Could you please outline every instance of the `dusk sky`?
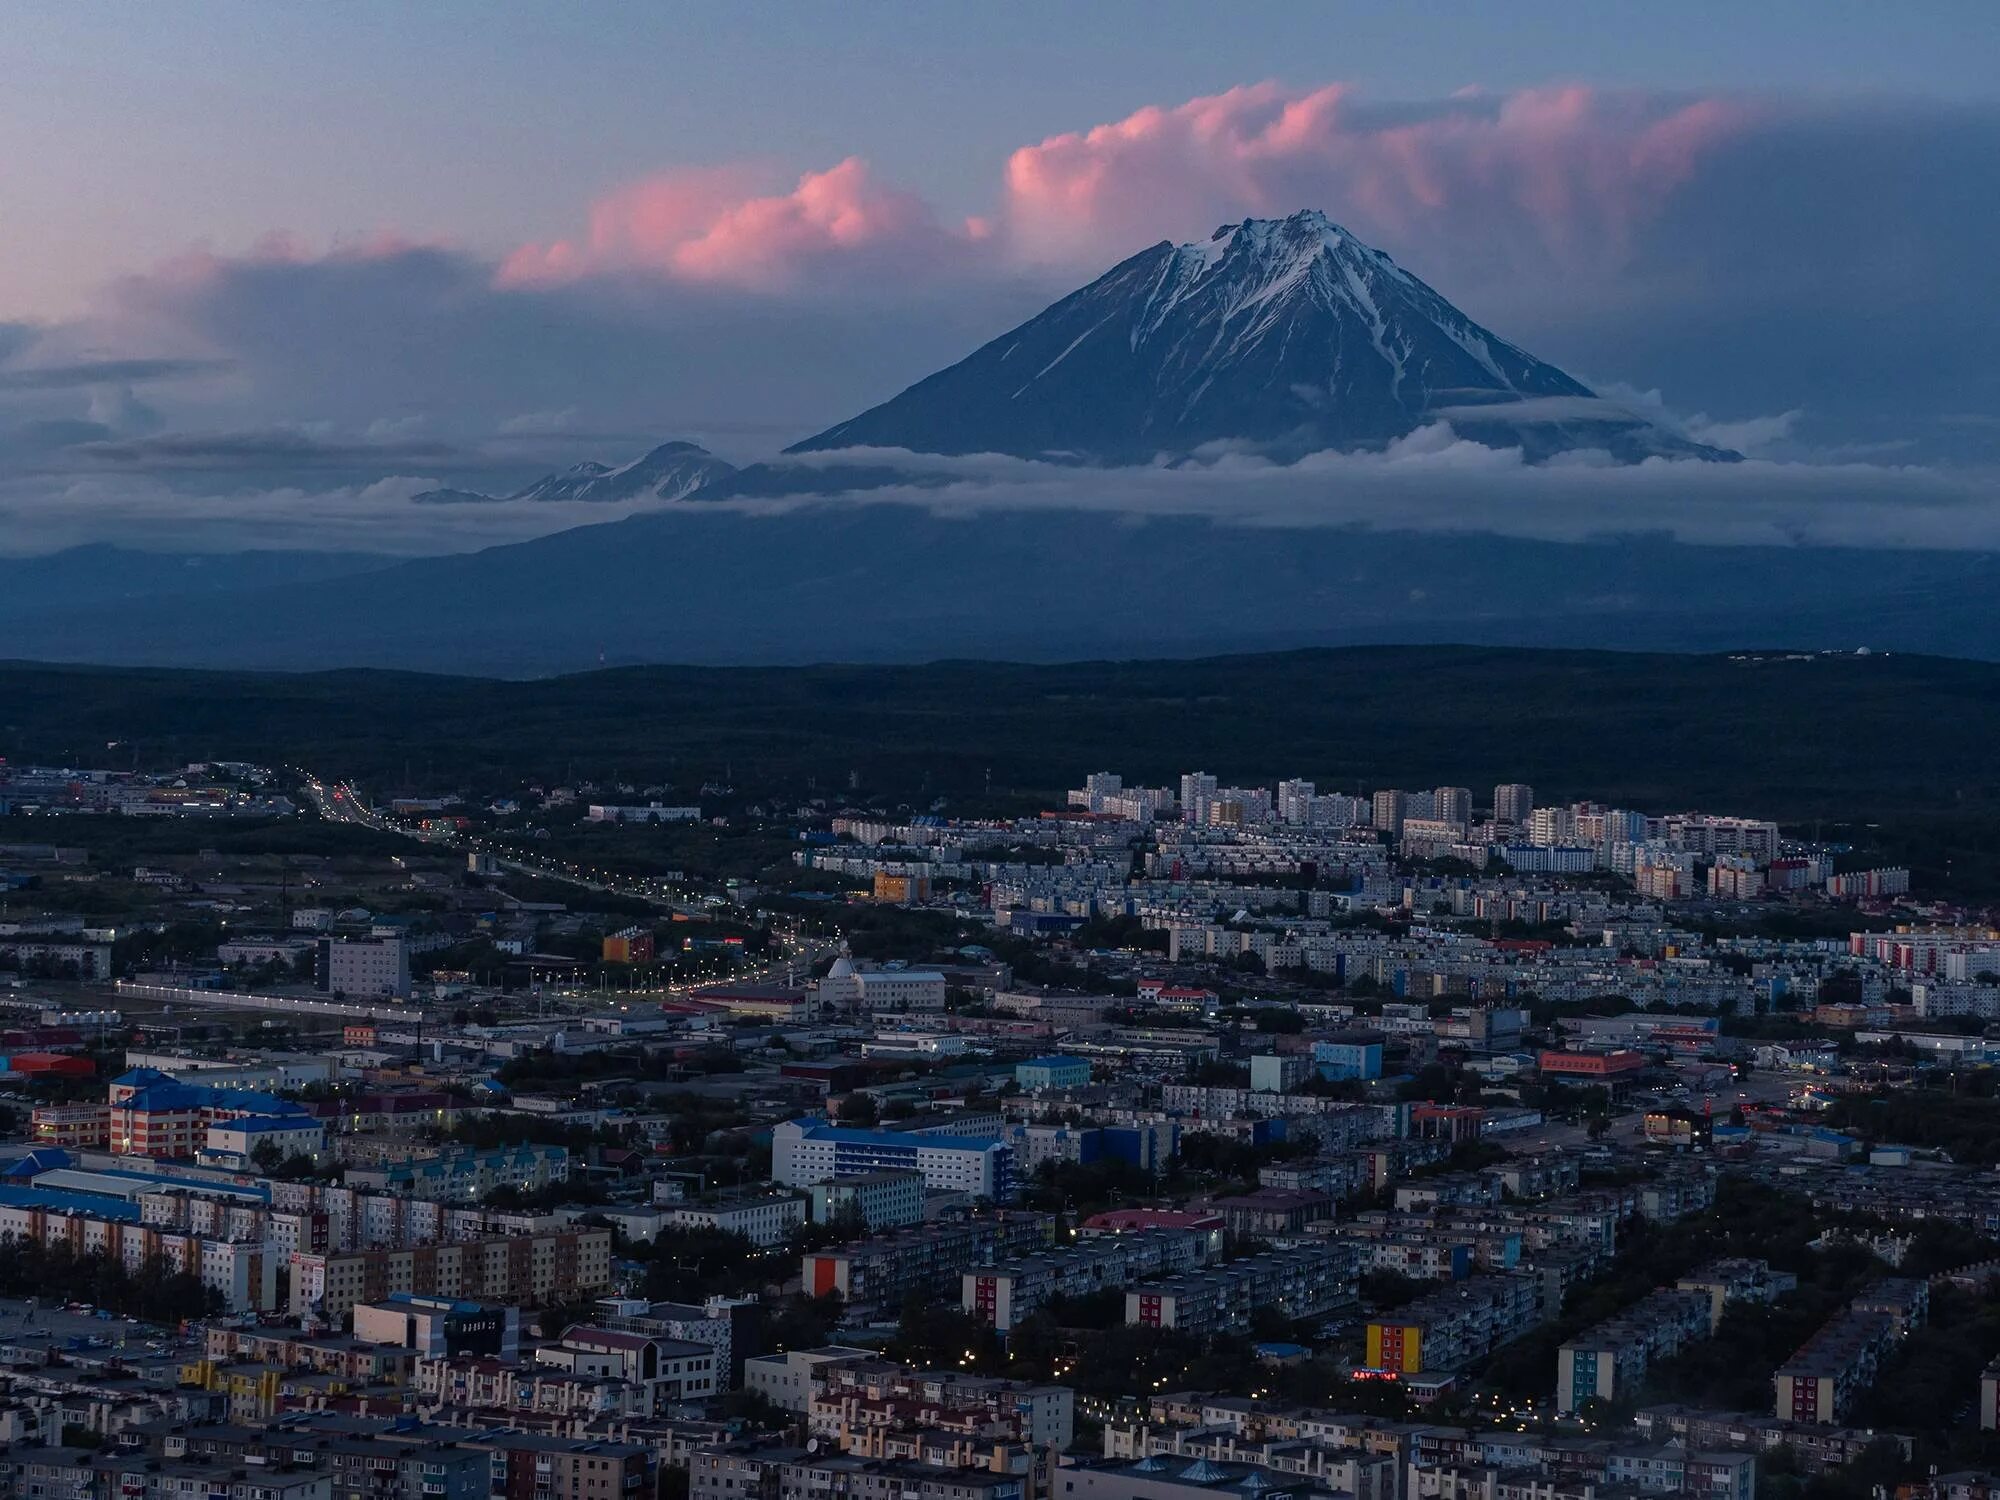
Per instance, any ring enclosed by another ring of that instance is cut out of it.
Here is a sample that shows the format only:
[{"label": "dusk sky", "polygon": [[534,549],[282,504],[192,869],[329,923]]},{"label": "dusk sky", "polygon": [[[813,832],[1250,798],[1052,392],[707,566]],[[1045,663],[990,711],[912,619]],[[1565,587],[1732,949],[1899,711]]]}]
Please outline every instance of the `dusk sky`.
[{"label": "dusk sky", "polygon": [[[1595,386],[1774,463],[1984,472],[1999,456],[2000,8],[1975,2],[1895,7],[1817,2],[1746,7],[1553,4],[952,6],[64,5],[11,12],[0,113],[9,233],[0,237],[0,508],[12,552],[85,541],[138,516],[206,522],[215,496],[340,497],[357,525],[438,481],[503,488],[577,458],[623,459],[664,438],[696,438],[734,459],[760,458],[950,362],[1148,243],[1202,236],[1221,221],[1318,207],[1422,276],[1476,319]],[[430,519],[394,533],[396,548],[476,546],[506,530],[444,538]],[[216,528],[218,544],[327,543],[323,535]]]}]

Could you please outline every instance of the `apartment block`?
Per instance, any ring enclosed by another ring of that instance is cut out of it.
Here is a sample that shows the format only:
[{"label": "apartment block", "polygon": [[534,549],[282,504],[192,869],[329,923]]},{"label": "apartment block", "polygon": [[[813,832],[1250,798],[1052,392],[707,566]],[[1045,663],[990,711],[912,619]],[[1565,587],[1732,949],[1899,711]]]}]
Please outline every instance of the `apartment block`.
[{"label": "apartment block", "polygon": [[911,1461],[868,1459],[842,1453],[809,1453],[796,1448],[734,1448],[695,1451],[689,1455],[689,1500],[845,1500],[1025,1500],[1028,1476],[1008,1469],[977,1469]]},{"label": "apartment block", "polygon": [[806,1221],[807,1200],[795,1193],[782,1191],[759,1191],[754,1189],[701,1202],[671,1205],[665,1212],[664,1225],[687,1229],[707,1229],[736,1234],[763,1248],[780,1244]]},{"label": "apartment block", "polygon": [[922,1222],[925,1190],[922,1174],[913,1170],[886,1170],[833,1179],[810,1188],[811,1219],[818,1223],[829,1223],[846,1216],[854,1216],[870,1233],[882,1233]]},{"label": "apartment block", "polygon": [[1702,1291],[1659,1290],[1560,1346],[1555,1397],[1559,1413],[1573,1413],[1591,1399],[1618,1400],[1637,1388],[1651,1363],[1671,1356],[1712,1332],[1710,1298]]},{"label": "apartment block", "polygon": [[1182,1275],[1126,1288],[1125,1319],[1127,1326],[1170,1328],[1197,1334],[1246,1332],[1257,1309],[1271,1308],[1290,1320],[1320,1317],[1355,1304],[1357,1274],[1355,1253],[1348,1245],[1330,1243],[1266,1252],[1205,1269],[1200,1275]]},{"label": "apartment block", "polygon": [[528,1306],[600,1294],[610,1286],[611,1231],[604,1229],[579,1229],[554,1232],[511,1235],[401,1249],[361,1250],[327,1253],[294,1252],[291,1258],[291,1314],[296,1317],[308,1311],[337,1320],[358,1302],[385,1298],[398,1291],[428,1296],[510,1301]]},{"label": "apartment block", "polygon": [[462,1441],[463,1449],[485,1459],[491,1500],[649,1500],[654,1486],[654,1457],[651,1445],[514,1432],[482,1434]]},{"label": "apartment block", "polygon": [[560,1146],[526,1144],[485,1150],[453,1148],[382,1165],[358,1165],[348,1168],[344,1180],[348,1186],[397,1196],[442,1201],[479,1201],[501,1186],[531,1191],[568,1180],[570,1163],[567,1150]]},{"label": "apartment block", "polygon": [[1894,1323],[1885,1313],[1848,1311],[1827,1322],[1775,1372],[1775,1416],[1801,1423],[1834,1424],[1843,1418],[1859,1395],[1873,1384],[1881,1361],[1895,1341]]},{"label": "apartment block", "polygon": [[850,1245],[807,1254],[803,1258],[803,1286],[815,1297],[837,1291],[847,1302],[894,1306],[913,1293],[940,1295],[960,1286],[962,1273],[971,1266],[1004,1261],[1048,1246],[1055,1221],[1051,1215],[1008,1211],[982,1214],[868,1238]]},{"label": "apartment block", "polygon": [[278,1253],[267,1239],[223,1240],[192,1232],[181,1232],[107,1216],[112,1210],[99,1203],[87,1208],[0,1205],[0,1239],[30,1240],[49,1248],[63,1248],[79,1254],[99,1252],[117,1260],[136,1274],[155,1264],[197,1276],[205,1286],[219,1293],[231,1312],[269,1311],[275,1309]]},{"label": "apartment block", "polygon": [[961,1277],[961,1308],[1003,1333],[1057,1296],[1083,1296],[1106,1289],[1119,1288],[1146,1277],[1176,1275],[1208,1263],[1212,1241],[1205,1232],[1162,1228],[1096,1238],[1070,1247],[967,1270]]},{"label": "apartment block", "polygon": [[782,1122],[773,1129],[773,1182],[804,1189],[833,1178],[886,1169],[921,1171],[929,1188],[960,1191],[995,1202],[1005,1201],[1013,1191],[1011,1150],[999,1140],[927,1135],[887,1129],[852,1129],[809,1120]]},{"label": "apartment block", "polygon": [[855,1442],[862,1432],[944,1431],[986,1441],[997,1440],[1066,1449],[1074,1438],[1075,1394],[1067,1387],[909,1368],[888,1359],[825,1360],[812,1369],[813,1388],[807,1405],[808,1430],[835,1440],[847,1451],[882,1457],[878,1444]]},{"label": "apartment block", "polygon": [[1454,1370],[1535,1327],[1543,1318],[1542,1284],[1537,1278],[1519,1275],[1477,1276],[1419,1299],[1396,1312],[1371,1319],[1366,1328],[1366,1363],[1369,1368],[1404,1375]]}]

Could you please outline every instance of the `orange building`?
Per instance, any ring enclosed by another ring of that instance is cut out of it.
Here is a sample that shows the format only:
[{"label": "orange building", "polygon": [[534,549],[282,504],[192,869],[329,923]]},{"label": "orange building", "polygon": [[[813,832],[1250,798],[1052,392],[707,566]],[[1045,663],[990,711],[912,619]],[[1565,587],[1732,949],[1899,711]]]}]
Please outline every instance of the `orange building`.
[{"label": "orange building", "polygon": [[1639,1072],[1646,1064],[1645,1054],[1632,1049],[1617,1049],[1600,1052],[1544,1051],[1539,1054],[1539,1070],[1543,1076],[1563,1076],[1587,1079],[1615,1079]]},{"label": "orange building", "polygon": [[655,954],[654,936],[650,929],[635,926],[605,937],[602,946],[602,961],[607,962],[641,964],[653,961]]},{"label": "orange building", "polygon": [[875,900],[888,903],[903,904],[930,899],[933,892],[929,875],[901,875],[878,871],[873,878],[873,896]]}]

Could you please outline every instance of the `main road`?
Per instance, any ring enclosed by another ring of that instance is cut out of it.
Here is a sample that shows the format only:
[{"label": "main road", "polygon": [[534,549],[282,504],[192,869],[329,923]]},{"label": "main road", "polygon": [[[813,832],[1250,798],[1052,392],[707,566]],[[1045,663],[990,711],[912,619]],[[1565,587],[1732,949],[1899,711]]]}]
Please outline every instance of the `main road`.
[{"label": "main road", "polygon": [[[347,782],[328,783],[302,768],[293,767],[317,811],[327,820],[414,839],[427,845],[451,847],[472,854],[485,854],[501,867],[590,891],[638,898],[668,913],[696,919],[712,918],[715,908],[692,899],[690,893],[668,894],[663,884],[564,862],[539,861],[485,838],[456,831],[432,831],[410,827],[371,808]],[[838,950],[839,937],[814,937],[802,933],[795,921],[773,922],[772,931],[784,950],[780,958],[732,975],[731,980],[770,978],[790,969],[808,966]],[[661,986],[661,993],[693,993],[720,981],[707,981]]]}]

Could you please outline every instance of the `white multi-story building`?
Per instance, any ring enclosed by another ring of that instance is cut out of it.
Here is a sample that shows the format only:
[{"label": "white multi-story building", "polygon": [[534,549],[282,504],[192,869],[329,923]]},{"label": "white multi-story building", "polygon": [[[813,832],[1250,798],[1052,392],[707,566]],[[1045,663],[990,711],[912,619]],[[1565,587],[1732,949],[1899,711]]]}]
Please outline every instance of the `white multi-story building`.
[{"label": "white multi-story building", "polygon": [[755,1193],[708,1203],[690,1203],[668,1206],[662,1222],[672,1228],[707,1228],[740,1235],[762,1248],[782,1244],[790,1233],[806,1221],[806,1200],[793,1193]]},{"label": "white multi-story building", "polygon": [[672,806],[655,803],[642,805],[589,805],[585,817],[585,821],[604,823],[624,823],[628,824],[651,823],[687,822],[698,821],[702,815],[698,806]]},{"label": "white multi-story building", "polygon": [[924,1175],[914,1170],[886,1170],[833,1179],[810,1188],[811,1216],[815,1222],[830,1222],[849,1212],[856,1214],[871,1234],[922,1222],[925,1191]]},{"label": "white multi-story building", "polygon": [[1209,820],[1209,807],[1216,797],[1218,786],[1217,778],[1205,772],[1184,773],[1180,780],[1180,802],[1183,821],[1189,824],[1206,824]]},{"label": "white multi-story building", "polygon": [[888,1169],[915,1170],[922,1174],[927,1187],[964,1192],[999,1202],[1012,1194],[1012,1150],[996,1139],[928,1136],[891,1130],[846,1128],[809,1120],[781,1122],[773,1131],[772,1181],[786,1186],[806,1188],[837,1178]]},{"label": "white multi-story building", "polygon": [[816,995],[822,1004],[846,1009],[863,1008],[872,1011],[936,1010],[945,1005],[947,984],[942,973],[930,970],[859,968],[843,953],[819,982]]},{"label": "white multi-story building", "polygon": [[1310,824],[1317,792],[1314,783],[1300,779],[1279,781],[1276,798],[1276,813],[1279,821],[1288,824]]},{"label": "white multi-story building", "polygon": [[407,946],[400,936],[364,939],[321,939],[316,966],[317,989],[337,995],[360,998],[408,999],[411,990]]},{"label": "white multi-story building", "polygon": [[1779,850],[1779,832],[1775,822],[1707,814],[1688,813],[1671,815],[1661,819],[1662,836],[1673,845],[1701,855],[1744,854],[1766,862],[1777,857]]},{"label": "white multi-story building", "polygon": [[314,1117],[302,1115],[248,1115],[212,1124],[207,1129],[205,1143],[196,1156],[200,1164],[239,1171],[256,1169],[263,1148],[275,1151],[280,1161],[297,1155],[316,1161],[325,1150],[325,1125]]},{"label": "white multi-story building", "polygon": [[198,1233],[166,1231],[153,1224],[121,1221],[79,1211],[63,1211],[42,1207],[0,1206],[0,1240],[19,1239],[84,1253],[99,1252],[122,1262],[130,1272],[140,1273],[157,1260],[173,1271],[195,1274],[203,1285],[220,1293],[229,1312],[273,1311],[277,1298],[277,1251],[267,1239],[223,1240]]},{"label": "white multi-story building", "polygon": [[1568,807],[1545,806],[1532,808],[1527,821],[1528,840],[1531,844],[1548,847],[1578,843],[1575,813]]},{"label": "white multi-story building", "polygon": [[1499,784],[1494,791],[1494,821],[1518,826],[1527,822],[1534,812],[1534,795],[1532,787],[1524,784]]}]

